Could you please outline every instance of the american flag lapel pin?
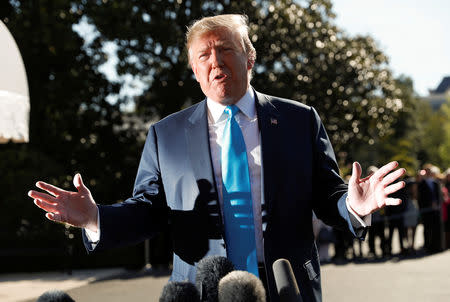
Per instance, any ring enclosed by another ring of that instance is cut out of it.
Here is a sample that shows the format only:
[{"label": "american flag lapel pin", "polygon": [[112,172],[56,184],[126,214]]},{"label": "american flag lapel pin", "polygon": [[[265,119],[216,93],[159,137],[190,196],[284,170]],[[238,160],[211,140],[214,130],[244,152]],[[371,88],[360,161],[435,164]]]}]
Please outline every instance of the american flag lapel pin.
[{"label": "american flag lapel pin", "polygon": [[278,123],[277,119],[273,118],[271,118],[271,124],[273,125],[277,125]]}]

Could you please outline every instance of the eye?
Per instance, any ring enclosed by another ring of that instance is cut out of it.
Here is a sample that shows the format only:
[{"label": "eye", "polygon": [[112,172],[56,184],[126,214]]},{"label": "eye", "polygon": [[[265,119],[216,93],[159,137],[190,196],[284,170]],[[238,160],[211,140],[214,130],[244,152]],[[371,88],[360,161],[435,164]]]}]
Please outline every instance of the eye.
[{"label": "eye", "polygon": [[200,60],[203,60],[207,58],[209,54],[210,53],[205,52],[204,53],[200,53],[198,57]]}]

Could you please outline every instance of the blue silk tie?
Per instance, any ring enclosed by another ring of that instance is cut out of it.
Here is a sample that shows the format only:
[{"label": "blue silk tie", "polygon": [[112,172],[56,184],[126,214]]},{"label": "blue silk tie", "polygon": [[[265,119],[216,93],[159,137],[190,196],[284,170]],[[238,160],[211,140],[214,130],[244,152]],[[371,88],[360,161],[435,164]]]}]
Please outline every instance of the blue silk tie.
[{"label": "blue silk tie", "polygon": [[223,204],[225,235],[225,239],[228,257],[238,270],[244,270],[259,276],[256,252],[256,246],[253,211],[248,162],[245,143],[242,132],[235,118],[239,110],[234,104],[226,107],[224,111],[228,116],[223,135],[223,142],[221,155],[223,190]]}]

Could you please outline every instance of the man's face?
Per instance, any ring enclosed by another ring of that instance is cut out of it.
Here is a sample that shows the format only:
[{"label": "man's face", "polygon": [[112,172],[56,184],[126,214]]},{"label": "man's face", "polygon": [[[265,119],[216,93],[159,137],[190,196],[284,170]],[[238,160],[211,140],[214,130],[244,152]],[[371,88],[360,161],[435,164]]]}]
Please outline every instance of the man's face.
[{"label": "man's face", "polygon": [[192,42],[189,50],[189,54],[191,59],[191,66],[204,94],[209,98],[224,105],[234,104],[246,93],[248,86],[248,74],[254,64],[249,60],[247,55],[242,48],[241,41],[238,33],[233,33],[226,29],[220,29],[201,35]]}]

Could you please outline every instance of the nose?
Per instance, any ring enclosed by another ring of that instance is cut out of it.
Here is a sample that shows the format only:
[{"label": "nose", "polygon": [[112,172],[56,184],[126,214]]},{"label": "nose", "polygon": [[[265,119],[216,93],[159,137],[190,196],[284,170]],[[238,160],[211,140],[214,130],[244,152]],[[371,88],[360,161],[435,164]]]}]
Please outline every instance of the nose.
[{"label": "nose", "polygon": [[220,50],[213,50],[211,55],[212,65],[214,67],[219,67],[223,66],[223,64],[222,55]]}]

